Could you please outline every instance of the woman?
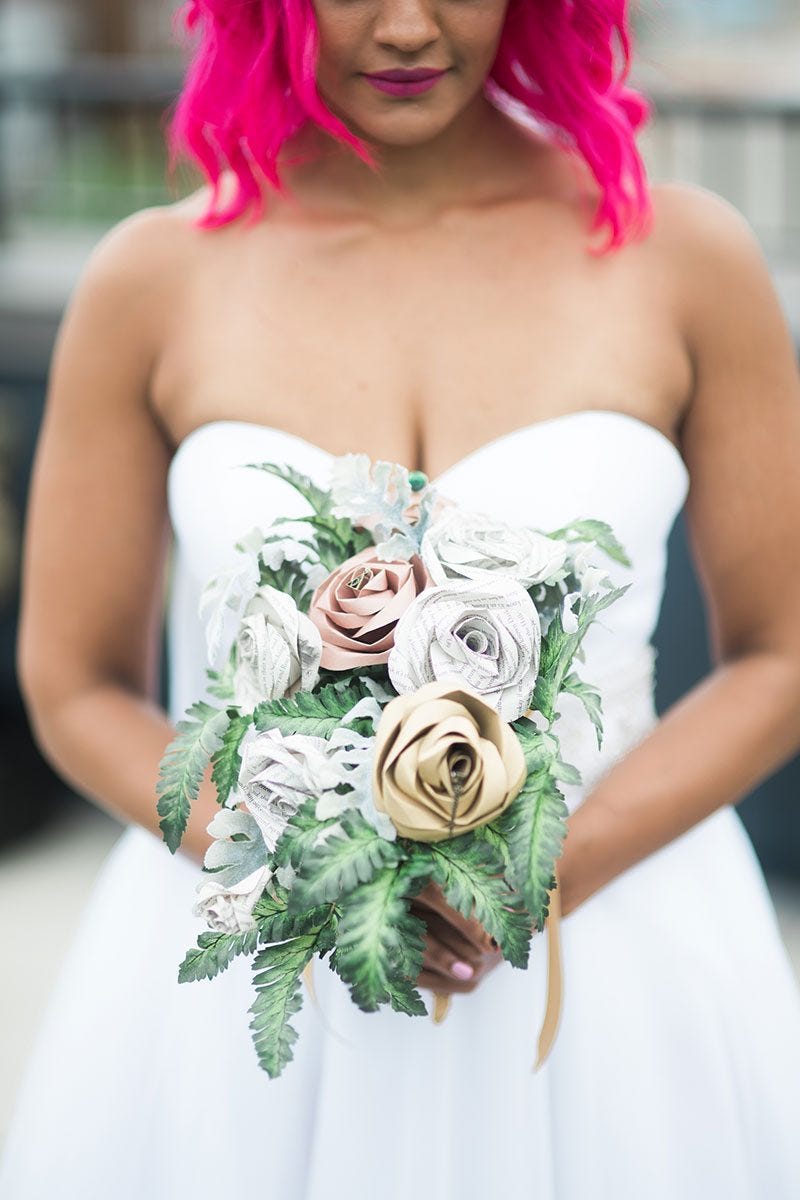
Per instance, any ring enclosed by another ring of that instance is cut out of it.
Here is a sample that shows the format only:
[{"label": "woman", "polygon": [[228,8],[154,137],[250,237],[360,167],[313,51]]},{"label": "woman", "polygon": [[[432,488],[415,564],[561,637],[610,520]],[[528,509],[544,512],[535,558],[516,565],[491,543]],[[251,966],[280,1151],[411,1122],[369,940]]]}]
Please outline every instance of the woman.
[{"label": "woman", "polygon": [[[735,210],[713,193],[677,184],[648,189],[633,138],[648,108],[624,83],[630,54],[622,0],[314,0],[313,13],[295,0],[198,0],[184,10],[199,43],[170,129],[172,150],[189,149],[219,186],[124,220],[96,248],[72,297],[55,353],[28,514],[19,672],[40,746],[68,781],[130,824],[104,866],[57,989],[18,1106],[0,1180],[3,1200],[261,1195],[293,1200],[534,1195],[539,1200],[752,1200],[800,1195],[800,1160],[793,1123],[800,1099],[800,1000],[760,868],[733,805],[800,745],[800,575],[795,516],[800,506],[800,386],[792,341],[755,237]],[[357,1010],[335,973],[317,968],[318,1011],[308,999],[296,1018],[295,1058],[276,1081],[259,1072],[244,1014],[252,998],[248,964],[240,958],[211,986],[176,987],[176,967],[199,930],[190,910],[216,796],[207,777],[177,856],[160,839],[154,793],[159,763],[178,720],[206,683],[198,591],[253,518],[300,512],[288,487],[270,475],[229,470],[254,458],[287,461],[322,482],[333,455],[355,450],[422,469],[453,499],[552,529],[583,512],[611,521],[631,557],[630,589],[586,640],[585,676],[602,690],[607,738],[600,754],[570,700],[560,702],[564,756],[582,769],[583,786],[565,786],[571,820],[560,867],[565,999],[559,1036],[543,1069],[532,1074],[533,1039],[545,997],[542,938],[525,973],[501,961],[478,922],[463,920],[432,887],[416,902],[429,927],[421,987],[456,996],[444,1023]],[[666,538],[683,501],[715,647],[715,670],[657,722],[652,702],[653,633],[662,594]],[[155,702],[166,550],[177,534],[169,601],[170,713]],[[442,73],[424,89],[386,87],[386,74],[414,67]]]}]

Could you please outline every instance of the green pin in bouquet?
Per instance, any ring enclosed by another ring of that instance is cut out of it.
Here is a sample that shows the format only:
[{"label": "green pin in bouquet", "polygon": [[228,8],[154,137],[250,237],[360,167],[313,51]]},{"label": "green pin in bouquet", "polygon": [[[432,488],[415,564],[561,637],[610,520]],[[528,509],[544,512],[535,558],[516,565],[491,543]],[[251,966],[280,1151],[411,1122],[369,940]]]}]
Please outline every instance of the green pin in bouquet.
[{"label": "green pin in bouquet", "polygon": [[[568,691],[580,700],[602,746],[601,693],[573,670],[594,618],[625,593],[594,560],[601,553],[625,567],[631,564],[608,524],[583,517],[551,533],[462,508],[429,484],[425,474],[354,453],[334,459],[327,489],[285,464],[253,463],[242,467],[267,472],[289,483],[305,500],[306,516],[276,518],[265,531],[256,526],[237,543],[238,565],[210,580],[201,597],[201,614],[207,618],[208,696],[191,705],[163,759],[158,787],[160,826],[168,847],[176,853],[208,763],[220,803],[194,909],[207,925],[179,968],[179,982],[213,978],[239,956],[252,957],[254,997],[250,1027],[260,1066],[273,1078],[292,1060],[297,1033],[292,1025],[314,958],[326,959],[364,1014],[386,1005],[409,1017],[429,1013],[415,982],[423,964],[425,923],[410,909],[415,896],[433,882],[456,911],[483,924],[512,968],[528,967],[532,934],[558,915],[557,868],[569,815],[560,785],[581,783],[578,770],[562,760],[555,724],[559,696]],[[553,1042],[560,996],[560,959],[550,926],[547,1004],[539,1060]],[[445,1001],[437,996],[432,1016],[441,1019]]]}]

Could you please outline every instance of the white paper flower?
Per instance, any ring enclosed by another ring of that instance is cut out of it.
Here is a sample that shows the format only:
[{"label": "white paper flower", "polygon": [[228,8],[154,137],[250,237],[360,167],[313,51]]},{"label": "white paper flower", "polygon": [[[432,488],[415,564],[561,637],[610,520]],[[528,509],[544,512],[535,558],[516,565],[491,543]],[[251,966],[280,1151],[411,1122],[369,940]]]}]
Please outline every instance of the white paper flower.
[{"label": "white paper flower", "polygon": [[420,539],[443,502],[430,484],[417,494],[410,486],[410,473],[406,467],[388,460],[372,460],[365,453],[349,453],[334,458],[330,468],[329,483],[333,515],[351,520],[355,524],[371,532],[377,556],[387,560],[408,559],[419,551]]},{"label": "white paper flower", "polygon": [[561,624],[564,631],[570,633],[577,633],[579,626],[577,615],[574,611],[574,605],[581,597],[582,593],[578,591],[574,591],[566,594],[563,600],[561,610]]},{"label": "white paper flower", "polygon": [[387,664],[389,676],[398,693],[408,693],[436,679],[456,677],[472,688],[507,721],[515,720],[527,710],[538,673],[541,648],[541,628],[537,609],[522,584],[498,574],[474,581],[452,582],[425,590],[414,600],[396,625],[394,646]]},{"label": "white paper flower", "polygon": [[585,596],[596,594],[604,587],[612,586],[608,571],[594,563],[593,556],[598,548],[592,543],[585,543],[572,553],[571,570],[580,587],[581,593]]},{"label": "white paper flower", "polygon": [[272,853],[287,823],[309,796],[321,796],[342,782],[342,771],[330,758],[326,738],[296,733],[284,735],[276,728],[256,735],[244,748],[238,783],[248,809],[257,823],[268,848]]},{"label": "white paper flower", "polygon": [[197,888],[197,901],[193,909],[193,915],[204,917],[210,928],[227,933],[239,933],[256,927],[252,917],[253,908],[271,877],[271,870],[267,861],[267,849],[259,828],[252,815],[241,809],[232,810],[224,808],[217,812],[206,828],[213,838],[204,856],[204,865],[211,874],[204,875]]},{"label": "white paper flower", "polygon": [[469,579],[476,580],[498,572],[526,587],[552,578],[561,570],[567,557],[568,545],[565,541],[551,538],[531,528],[511,525],[480,512],[473,512],[454,507],[446,510],[431,524],[422,539],[420,552],[430,575],[437,585],[452,580]]},{"label": "white paper flower", "polygon": [[271,876],[270,867],[262,866],[239,882],[226,888],[217,880],[212,879],[199,885],[197,889],[198,899],[192,911],[194,915],[204,918],[210,929],[229,934],[240,934],[256,928],[256,923],[252,916],[253,909]]},{"label": "white paper flower", "polygon": [[300,611],[292,597],[269,585],[264,585],[257,590],[247,606],[236,641],[235,666],[233,679],[234,703],[251,712],[259,702],[291,696],[298,690],[310,690],[317,681],[323,643],[319,631],[306,615]]},{"label": "white paper flower", "polygon": [[263,533],[255,526],[240,542],[242,557],[234,568],[219,574],[210,579],[201,591],[198,606],[198,617],[206,622],[206,639],[208,664],[215,665],[224,642],[229,646],[242,615],[258,587],[260,578],[258,551],[263,541]]}]

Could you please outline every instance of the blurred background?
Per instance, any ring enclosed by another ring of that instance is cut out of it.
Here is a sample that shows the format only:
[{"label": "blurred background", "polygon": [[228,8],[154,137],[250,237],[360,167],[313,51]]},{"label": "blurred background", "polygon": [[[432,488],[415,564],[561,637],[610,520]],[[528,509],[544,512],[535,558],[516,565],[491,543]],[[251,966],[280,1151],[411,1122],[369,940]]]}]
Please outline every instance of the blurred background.
[{"label": "blurred background", "polygon": [[[4,913],[6,975],[0,994],[0,1144],[46,997],[103,859],[122,828],[113,818],[68,791],[42,760],[30,735],[14,675],[20,544],[31,458],[41,414],[53,341],[66,299],[92,246],[112,223],[141,207],[170,202],[201,182],[188,169],[180,173],[177,191],[165,184],[164,115],[180,84],[182,56],[170,33],[175,3],[156,0],[0,0],[0,793],[5,801],[0,829],[0,913]],[[631,78],[655,102],[656,117],[640,141],[652,179],[692,180],[724,195],[745,214],[760,240],[800,349],[800,6],[793,0],[644,0],[635,6],[636,65]],[[794,760],[738,806],[768,878],[788,946],[800,971],[800,761]],[[661,712],[709,671],[703,611],[680,516],[671,537],[669,576],[656,641],[659,650],[658,707]]]}]

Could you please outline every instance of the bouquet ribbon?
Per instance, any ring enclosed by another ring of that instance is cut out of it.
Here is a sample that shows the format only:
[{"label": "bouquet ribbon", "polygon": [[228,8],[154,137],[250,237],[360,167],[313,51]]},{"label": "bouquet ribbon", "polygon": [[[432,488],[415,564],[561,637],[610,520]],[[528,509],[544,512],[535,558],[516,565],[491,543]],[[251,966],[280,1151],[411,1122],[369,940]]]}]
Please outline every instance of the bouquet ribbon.
[{"label": "bouquet ribbon", "polygon": [[[536,1071],[542,1066],[550,1052],[558,1029],[562,1007],[563,989],[563,976],[560,935],[560,920],[561,916],[558,871],[554,865],[556,885],[551,891],[548,916],[545,922],[548,932],[547,993],[545,1013],[538,1040],[536,1061],[532,1069]],[[433,1020],[438,1023],[443,1021],[449,1009],[452,995],[434,992]]]},{"label": "bouquet ribbon", "polygon": [[[550,893],[549,911],[545,923],[548,933],[547,991],[545,1013],[538,1040],[536,1061],[532,1069],[536,1071],[543,1065],[551,1050],[558,1028],[562,1009],[563,979],[560,934],[560,919],[561,915],[558,872],[557,865],[553,865],[556,885]],[[431,1015],[436,1023],[442,1022],[447,1014],[452,999],[452,995],[434,992],[434,1003]],[[323,1024],[327,1026],[313,984],[313,959],[303,969],[302,975],[312,1000],[323,1018]],[[335,1036],[341,1037],[332,1030]]]}]

